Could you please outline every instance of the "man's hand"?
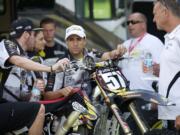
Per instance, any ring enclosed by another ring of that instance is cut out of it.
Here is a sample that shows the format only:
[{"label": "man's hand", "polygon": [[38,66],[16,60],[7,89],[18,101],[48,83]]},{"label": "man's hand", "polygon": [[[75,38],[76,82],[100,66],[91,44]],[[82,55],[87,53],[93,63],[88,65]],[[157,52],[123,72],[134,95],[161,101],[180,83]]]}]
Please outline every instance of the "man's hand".
[{"label": "man's hand", "polygon": [[176,118],[175,124],[175,128],[178,130],[180,130],[180,116],[179,114]]},{"label": "man's hand", "polygon": [[111,59],[115,59],[123,56],[127,50],[122,44],[120,45],[118,45],[117,48],[109,52],[106,52],[103,54],[101,59],[104,60]]},{"label": "man's hand", "polygon": [[73,88],[74,87],[69,86],[67,87],[66,87],[60,90],[59,92],[65,97],[69,96],[72,92]]},{"label": "man's hand", "polygon": [[127,50],[126,49],[123,45],[118,45],[116,49],[115,49],[110,52],[109,59],[115,59],[121,57],[125,54]]},{"label": "man's hand", "polygon": [[63,71],[65,68],[69,63],[69,59],[65,58],[61,59],[55,64],[51,67],[52,69],[50,70],[57,72]]},{"label": "man's hand", "polygon": [[121,57],[121,55],[120,55],[118,50],[116,48],[114,51],[113,49],[110,53],[110,59],[115,59],[119,57]]},{"label": "man's hand", "polygon": [[45,86],[45,81],[42,79],[37,79],[34,84],[34,86],[40,90],[42,92],[44,92]]},{"label": "man's hand", "polygon": [[153,74],[158,77],[159,77],[160,65],[156,63],[154,63],[153,66]]},{"label": "man's hand", "polygon": [[127,49],[122,45],[124,44],[118,44],[117,47],[118,53],[121,57],[122,56],[127,52]]},{"label": "man's hand", "polygon": [[113,59],[121,57],[126,53],[127,49],[121,44],[117,45],[117,48],[116,49],[111,51],[110,54],[111,59]]}]

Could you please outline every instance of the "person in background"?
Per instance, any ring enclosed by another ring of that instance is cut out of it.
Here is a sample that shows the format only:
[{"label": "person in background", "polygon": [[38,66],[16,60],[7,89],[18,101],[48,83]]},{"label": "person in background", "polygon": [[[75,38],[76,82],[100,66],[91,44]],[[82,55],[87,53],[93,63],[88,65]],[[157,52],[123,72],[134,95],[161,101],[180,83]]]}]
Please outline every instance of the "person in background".
[{"label": "person in background", "polygon": [[15,20],[12,24],[12,30],[10,34],[11,39],[12,38],[13,42],[9,40],[2,40],[0,43],[0,77],[1,75],[0,84],[0,96],[1,94],[0,101],[0,113],[1,117],[0,126],[0,134],[5,134],[3,133],[9,132],[13,130],[17,130],[25,127],[29,129],[28,135],[42,135],[42,130],[44,122],[44,116],[45,110],[44,106],[37,103],[19,102],[14,102],[14,103],[6,101],[2,99],[3,89],[4,91],[4,85],[12,68],[14,65],[28,70],[40,71],[45,72],[49,72],[62,71],[64,68],[64,64],[68,64],[69,61],[66,59],[60,60],[55,64],[50,67],[34,62],[33,61],[26,58],[26,52],[24,51],[30,50],[33,48],[34,42],[34,30],[33,25],[31,21],[27,19],[18,19],[20,20]]},{"label": "person in background", "polygon": [[175,130],[175,125],[179,130],[180,124],[179,114],[180,108],[180,90],[179,92],[180,84],[179,74],[180,68],[180,16],[180,1],[176,0],[156,0],[154,4],[153,12],[154,16],[153,21],[155,22],[158,29],[166,31],[168,33],[164,36],[165,40],[165,46],[161,54],[160,59],[160,64],[159,85],[159,94],[160,94],[171,100],[176,105],[174,106],[158,106],[158,118],[162,120],[163,120],[165,129],[166,128]]},{"label": "person in background", "polygon": [[[64,57],[65,53],[67,52],[67,48],[55,41],[55,36],[57,25],[54,19],[46,17],[47,18],[43,18],[40,22],[40,27],[43,28],[43,32],[44,38],[46,42],[46,44],[44,50],[45,51],[41,51],[42,56],[43,56],[42,52],[45,52],[43,59],[47,60],[49,59],[51,60],[50,64],[55,62],[51,62],[53,61],[56,60],[60,58]],[[67,88],[63,88],[61,92],[60,91],[52,92],[46,92],[46,94],[44,96],[45,99],[51,99],[58,98],[64,96],[68,96],[72,88],[68,87]],[[49,84],[46,87],[46,89],[50,89],[48,90],[51,91],[52,87],[51,88],[51,83],[47,83]],[[49,73],[47,76],[47,78],[51,78],[50,75],[53,76],[54,76],[54,73]],[[47,79],[51,82],[52,81],[51,79]],[[48,61],[45,63],[49,64]],[[52,60],[53,58],[54,60]]]},{"label": "person in background", "polygon": [[48,18],[43,18],[40,22],[40,27],[43,28],[43,32],[46,43],[45,49],[44,50],[45,54],[44,59],[53,58],[60,58],[64,55],[67,50],[67,48],[61,44],[59,44],[59,43],[55,41],[55,36],[57,25],[55,21],[51,18],[46,17]]},{"label": "person in background", "polygon": [[[45,47],[46,42],[44,38],[43,31],[42,33],[43,29],[44,28],[39,28],[38,30],[37,28],[34,34],[35,38],[35,42],[33,51],[28,51],[28,55],[30,59],[41,64],[44,64],[43,58],[41,56],[41,51],[43,51]],[[26,78],[27,86],[28,84],[31,92],[34,85],[37,87],[35,88],[37,88],[41,91],[41,95],[45,94],[44,93],[44,90],[46,85],[47,73],[45,72],[39,72],[31,71],[31,76],[27,76],[30,78]],[[29,81],[31,82],[28,82]]]},{"label": "person in background", "polygon": [[[47,77],[46,73],[44,76],[42,72],[32,72],[33,76],[33,81],[31,82],[33,82],[37,79],[43,79],[44,83],[39,84],[40,88],[42,92],[43,100],[52,99],[57,99],[57,98],[69,96],[69,93],[70,95],[72,89],[70,87],[64,88],[60,89],[62,90],[56,91],[47,91],[45,90],[46,88]],[[32,55],[33,53],[33,57],[31,59],[37,62],[42,63],[43,63],[43,60],[39,53],[40,52],[44,50],[46,43],[45,38],[44,40],[43,28],[41,29],[38,30],[40,31],[35,31],[35,42],[34,51],[31,52]]]}]

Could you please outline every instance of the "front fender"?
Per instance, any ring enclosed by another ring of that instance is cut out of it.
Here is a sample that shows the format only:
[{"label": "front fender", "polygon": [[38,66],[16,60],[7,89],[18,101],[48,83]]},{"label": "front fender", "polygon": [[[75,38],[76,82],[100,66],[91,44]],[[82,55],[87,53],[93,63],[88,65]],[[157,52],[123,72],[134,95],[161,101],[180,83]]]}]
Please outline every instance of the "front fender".
[{"label": "front fender", "polygon": [[172,106],[176,104],[174,103],[168,99],[161,95],[155,92],[147,90],[141,89],[134,89],[136,90],[126,91],[121,91],[117,93],[117,96],[120,96],[122,99],[127,101],[128,100],[138,99],[142,99],[148,102],[153,103],[164,106]]}]

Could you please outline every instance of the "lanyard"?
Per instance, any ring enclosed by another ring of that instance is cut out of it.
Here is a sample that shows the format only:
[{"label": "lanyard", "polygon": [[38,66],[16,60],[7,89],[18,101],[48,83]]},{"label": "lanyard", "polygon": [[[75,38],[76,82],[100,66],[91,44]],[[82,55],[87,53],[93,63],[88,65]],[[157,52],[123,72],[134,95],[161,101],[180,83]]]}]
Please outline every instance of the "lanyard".
[{"label": "lanyard", "polygon": [[132,45],[133,41],[132,39],[128,50],[129,54],[131,53],[133,49],[137,46],[146,34],[142,34],[144,35],[141,35],[137,41],[133,44]]}]

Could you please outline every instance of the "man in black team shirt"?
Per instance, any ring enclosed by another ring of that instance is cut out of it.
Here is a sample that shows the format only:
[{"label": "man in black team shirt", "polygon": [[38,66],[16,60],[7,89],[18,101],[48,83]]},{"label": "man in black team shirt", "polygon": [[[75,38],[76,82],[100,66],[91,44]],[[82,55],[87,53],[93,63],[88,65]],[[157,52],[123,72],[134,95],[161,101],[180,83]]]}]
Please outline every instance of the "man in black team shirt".
[{"label": "man in black team shirt", "polygon": [[17,130],[25,127],[29,129],[29,135],[42,135],[42,131],[44,120],[44,115],[45,111],[44,106],[37,103],[19,102],[13,102],[15,103],[4,101],[2,98],[3,88],[10,71],[11,71],[11,68],[15,65],[24,69],[29,70],[47,72],[54,72],[61,71],[64,69],[64,65],[65,65],[69,62],[68,59],[64,59],[60,60],[55,64],[50,67],[34,62],[26,58],[26,53],[24,52],[30,50],[33,48],[34,42],[34,31],[37,30],[33,28],[33,25],[31,21],[27,19],[19,19],[21,20],[17,20],[12,23],[12,30],[10,34],[10,37],[14,38],[13,42],[9,40],[2,40],[0,43],[0,118],[1,116],[0,125],[0,134],[2,135],[7,132],[14,130]]},{"label": "man in black team shirt", "polygon": [[43,31],[44,37],[46,41],[46,45],[44,50],[45,54],[44,59],[53,58],[62,58],[67,50],[67,48],[63,46],[63,45],[56,42],[55,40],[56,26],[57,28],[56,24],[55,20],[54,20],[51,18],[45,18],[43,19],[42,19],[40,23],[40,27],[44,28],[43,29]]},{"label": "man in black team shirt", "polygon": [[[126,48],[120,48],[105,52],[101,52],[93,50],[89,50],[86,48],[87,42],[86,32],[85,32],[84,28],[78,25],[70,25],[66,30],[65,39],[68,49],[67,53],[64,56],[64,58],[68,58],[71,61],[76,61],[81,62],[87,57],[85,56],[90,56],[94,58],[94,61],[111,59],[122,56],[122,53],[123,55],[125,51],[124,49]],[[90,77],[89,72],[83,69],[77,69],[76,72],[71,73],[70,75],[65,75],[67,74],[62,72],[60,73],[54,74],[50,73],[47,79],[46,96],[47,99],[55,98],[60,94],[56,94],[56,92],[63,90],[69,91],[73,89],[73,87],[77,87],[81,88],[86,92],[89,97],[91,97],[92,93],[92,86],[91,81],[86,81],[90,79]],[[50,91],[54,90],[53,93]]]}]

